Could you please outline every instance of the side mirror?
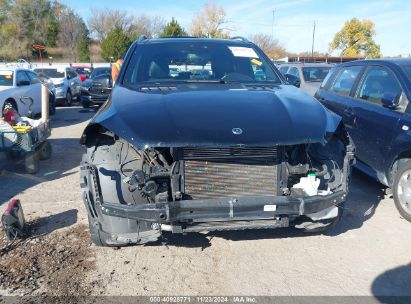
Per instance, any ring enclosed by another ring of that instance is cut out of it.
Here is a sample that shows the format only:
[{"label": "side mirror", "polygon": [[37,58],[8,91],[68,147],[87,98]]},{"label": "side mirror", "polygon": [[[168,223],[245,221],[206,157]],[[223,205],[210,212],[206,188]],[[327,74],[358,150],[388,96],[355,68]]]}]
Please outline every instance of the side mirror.
[{"label": "side mirror", "polygon": [[286,74],[285,77],[288,83],[295,86],[299,88],[300,86],[300,81],[297,76],[289,74]]},{"label": "side mirror", "polygon": [[398,108],[399,104],[400,104],[400,100],[399,96],[393,93],[385,93],[381,101],[383,106],[390,109],[394,109]]},{"label": "side mirror", "polygon": [[20,81],[17,83],[17,86],[26,86],[30,85],[30,81],[24,80]]}]

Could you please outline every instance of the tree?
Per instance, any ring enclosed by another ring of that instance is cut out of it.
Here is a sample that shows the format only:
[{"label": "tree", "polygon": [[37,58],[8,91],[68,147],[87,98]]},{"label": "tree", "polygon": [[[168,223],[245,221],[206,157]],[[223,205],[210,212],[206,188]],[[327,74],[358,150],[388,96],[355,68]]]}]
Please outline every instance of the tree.
[{"label": "tree", "polygon": [[59,39],[60,45],[64,46],[66,51],[69,58],[72,62],[77,62],[79,59],[79,44],[82,39],[87,39],[88,31],[84,22],[82,18],[75,13],[71,8],[67,8],[62,12],[59,22],[64,26],[61,26],[59,34]]},{"label": "tree", "polygon": [[357,18],[353,18],[345,23],[341,31],[337,32],[333,40],[330,44],[330,50],[332,51],[337,49],[341,51],[340,56],[364,56],[367,58],[377,58],[381,57],[380,46],[374,42],[373,37],[376,33],[374,23],[369,20],[358,20]]},{"label": "tree", "polygon": [[223,7],[217,7],[214,2],[209,2],[203,5],[203,10],[197,13],[194,17],[192,21],[191,28],[191,34],[196,37],[219,38],[228,38],[230,29],[223,26],[229,23],[226,17],[226,13]]},{"label": "tree", "polygon": [[107,61],[111,61],[116,60],[122,56],[127,50],[130,46],[132,42],[130,38],[120,26],[116,26],[115,28],[108,33],[106,38],[102,42],[101,46],[103,59]]},{"label": "tree", "polygon": [[88,25],[91,33],[95,34],[98,41],[101,42],[105,39],[110,31],[112,31],[115,27],[119,27],[123,31],[128,32],[132,26],[135,18],[127,13],[129,12],[120,10],[98,9],[94,8],[93,13],[88,20]]},{"label": "tree", "polygon": [[187,36],[187,34],[174,17],[173,17],[171,21],[167,24],[164,27],[162,31],[159,35],[159,37],[182,37]]},{"label": "tree", "polygon": [[256,44],[258,46],[266,53],[268,57],[272,59],[276,59],[284,57],[288,54],[287,53],[284,47],[279,44],[278,40],[272,38],[270,35],[260,33],[254,35],[250,37],[250,40]]}]

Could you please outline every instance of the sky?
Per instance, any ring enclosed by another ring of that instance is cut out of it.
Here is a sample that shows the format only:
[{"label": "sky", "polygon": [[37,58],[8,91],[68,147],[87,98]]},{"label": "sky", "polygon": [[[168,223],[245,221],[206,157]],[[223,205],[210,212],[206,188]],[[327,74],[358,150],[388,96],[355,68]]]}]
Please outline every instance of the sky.
[{"label": "sky", "polygon": [[[258,33],[273,35],[288,51],[297,53],[311,51],[313,30],[313,24],[316,23],[314,50],[325,53],[329,52],[329,44],[335,35],[343,26],[346,21],[352,18],[369,19],[375,23],[376,31],[375,41],[380,45],[382,54],[388,56],[407,55],[411,54],[411,1],[406,0],[285,0],[215,0],[216,5],[224,7],[229,21],[227,27],[234,30],[231,36],[242,36],[246,37]],[[95,8],[121,9],[135,15],[143,14],[162,17],[167,21],[175,17],[182,26],[189,30],[193,16],[200,10],[206,1],[202,0],[109,0],[88,1],[80,0],[62,0],[61,2],[75,9],[86,21]],[[339,55],[335,51],[332,55]]]}]

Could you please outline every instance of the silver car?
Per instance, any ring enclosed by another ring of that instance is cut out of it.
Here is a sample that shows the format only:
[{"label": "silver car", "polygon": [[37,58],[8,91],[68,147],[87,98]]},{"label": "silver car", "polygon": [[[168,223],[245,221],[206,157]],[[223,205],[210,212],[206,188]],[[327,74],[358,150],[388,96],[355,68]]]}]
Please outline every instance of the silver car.
[{"label": "silver car", "polygon": [[64,68],[48,67],[43,68],[37,68],[33,70],[40,75],[44,75],[51,79],[53,83],[55,88],[56,100],[61,101],[67,106],[72,106],[73,97],[79,99],[80,95],[81,81],[79,76],[75,70],[69,67]]},{"label": "silver car", "polygon": [[320,86],[322,82],[332,67],[332,65],[327,63],[293,63],[281,64],[279,70],[285,77],[289,82],[297,86],[311,95],[314,96],[314,95]]}]

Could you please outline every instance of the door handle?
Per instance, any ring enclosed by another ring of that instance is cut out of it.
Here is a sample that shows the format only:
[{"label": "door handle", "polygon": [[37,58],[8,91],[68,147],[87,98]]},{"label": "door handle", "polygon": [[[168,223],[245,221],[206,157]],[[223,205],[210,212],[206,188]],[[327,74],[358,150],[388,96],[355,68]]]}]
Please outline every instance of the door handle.
[{"label": "door handle", "polygon": [[354,112],[352,108],[347,108],[344,110],[344,114],[348,116],[353,116],[354,114]]}]

